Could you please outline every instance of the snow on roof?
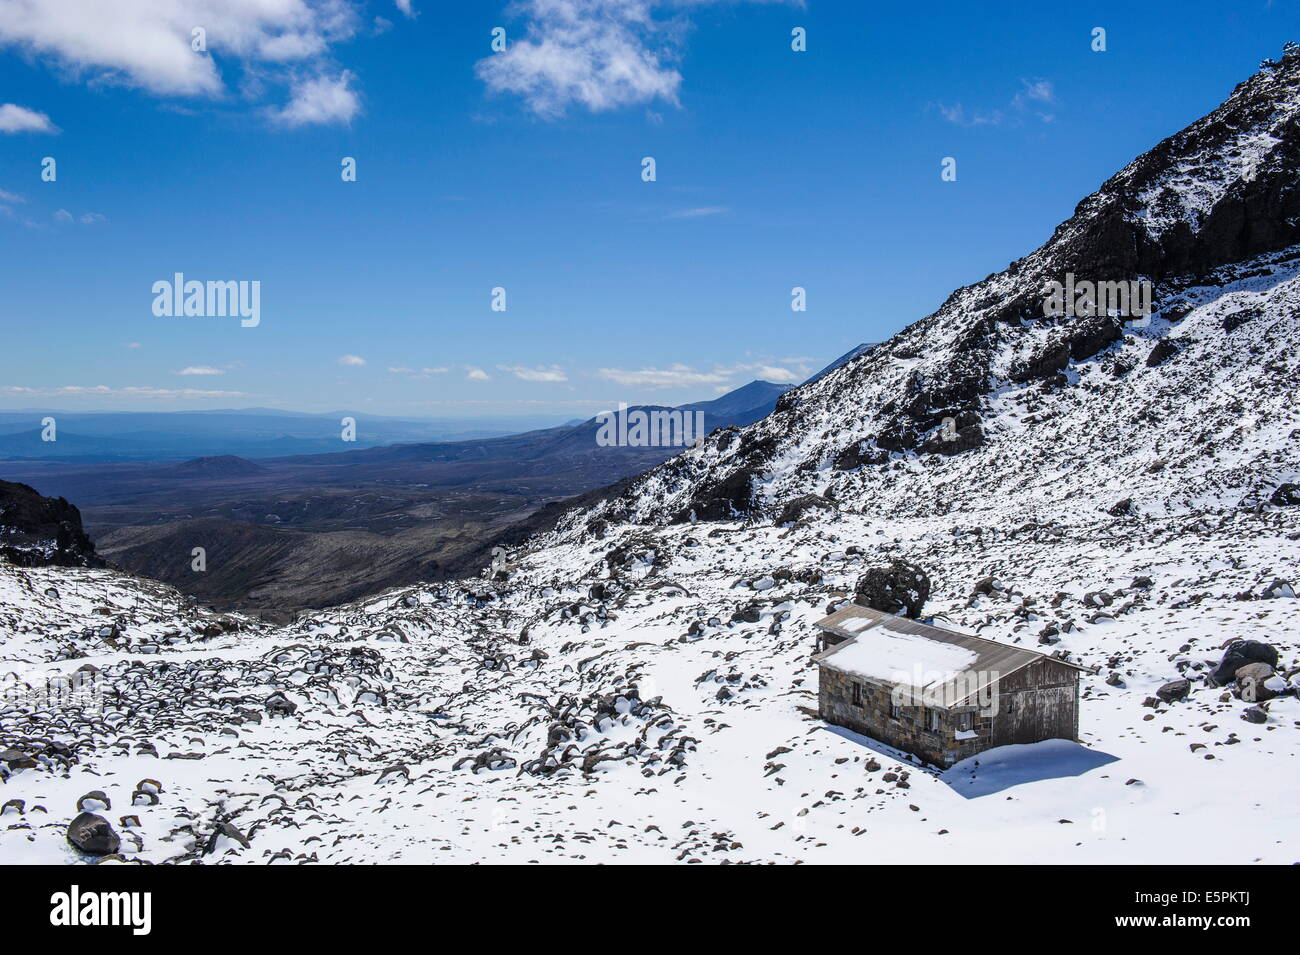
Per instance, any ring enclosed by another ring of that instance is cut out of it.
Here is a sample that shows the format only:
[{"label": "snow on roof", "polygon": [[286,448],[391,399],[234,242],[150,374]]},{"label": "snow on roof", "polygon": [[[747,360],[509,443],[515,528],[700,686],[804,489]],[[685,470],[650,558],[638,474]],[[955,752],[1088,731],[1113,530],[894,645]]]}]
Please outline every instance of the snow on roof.
[{"label": "snow on roof", "polygon": [[934,626],[851,603],[817,622],[816,626],[847,639],[813,657],[818,664],[867,679],[914,688],[925,704],[943,707],[961,705],[978,696],[1003,677],[1033,662],[1045,659],[1076,670],[1087,669],[1069,661],[1053,658],[1040,652]]},{"label": "snow on roof", "polygon": [[978,656],[975,651],[912,633],[906,633],[889,627],[887,622],[872,628],[870,633],[845,644],[826,664],[838,670],[873,680],[915,686],[919,689],[946,681],[974,664]]}]

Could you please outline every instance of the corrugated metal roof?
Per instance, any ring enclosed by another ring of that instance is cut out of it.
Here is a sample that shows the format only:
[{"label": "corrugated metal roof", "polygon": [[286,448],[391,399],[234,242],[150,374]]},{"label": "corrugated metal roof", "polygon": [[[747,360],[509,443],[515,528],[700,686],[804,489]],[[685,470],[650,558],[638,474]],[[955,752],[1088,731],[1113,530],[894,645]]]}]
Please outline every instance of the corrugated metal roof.
[{"label": "corrugated metal roof", "polygon": [[965,704],[968,700],[1007,675],[1043,658],[1077,669],[1087,669],[1030,649],[1007,645],[981,637],[941,628],[858,605],[851,604],[817,622],[815,626],[848,639],[814,656],[815,663],[845,672],[855,672],[836,665],[835,655],[850,645],[870,641],[873,629],[883,627],[891,632],[921,637],[976,653],[974,660],[962,670],[951,674],[936,674],[933,682],[918,686],[913,681],[893,680],[879,681],[896,686],[909,686],[925,705],[943,708]]}]

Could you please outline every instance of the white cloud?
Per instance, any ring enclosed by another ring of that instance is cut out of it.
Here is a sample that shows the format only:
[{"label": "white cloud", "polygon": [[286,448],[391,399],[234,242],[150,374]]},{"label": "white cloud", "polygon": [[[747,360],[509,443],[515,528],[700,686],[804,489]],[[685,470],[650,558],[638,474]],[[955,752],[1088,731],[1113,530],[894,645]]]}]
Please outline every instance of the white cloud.
[{"label": "white cloud", "polygon": [[[676,66],[681,57],[682,41],[690,26],[686,9],[711,4],[746,2],[804,6],[803,0],[521,0],[507,8],[527,18],[522,38],[507,30],[507,49],[479,60],[475,70],[491,92],[518,94],[537,115],[555,119],[574,105],[598,112],[660,100],[676,106],[683,78]],[[659,114],[649,113],[651,123]]]},{"label": "white cloud", "polygon": [[365,359],[359,356],[350,354],[346,354],[337,359],[337,363],[344,366],[358,367],[366,365]]},{"label": "white cloud", "polygon": [[394,0],[396,6],[407,18],[414,18],[416,14],[412,4],[412,0]]},{"label": "white cloud", "polygon": [[730,374],[722,371],[700,372],[689,366],[677,362],[666,369],[644,368],[637,370],[629,370],[613,368],[600,368],[597,373],[599,377],[628,387],[661,388],[669,388],[722,383],[729,380]]},{"label": "white cloud", "polygon": [[25,199],[20,195],[0,189],[0,203],[20,203],[25,202]]},{"label": "white cloud", "polygon": [[137,349],[142,347],[141,342],[129,342],[125,347],[133,349]]},{"label": "white cloud", "polygon": [[776,383],[797,383],[808,377],[814,369],[809,363],[810,359],[792,357],[788,358],[772,359],[769,355],[749,362],[740,362],[725,370],[728,375],[733,376],[743,375],[747,378],[755,378]]},{"label": "white cloud", "polygon": [[78,397],[83,396],[98,397],[181,399],[216,398],[242,398],[255,396],[243,392],[195,389],[169,389],[143,386],[110,387],[105,385],[91,386],[77,386],[70,385],[48,388],[31,388],[19,386],[0,386],[0,394],[12,397],[32,398],[37,397]]},{"label": "white cloud", "polygon": [[428,379],[434,375],[443,374],[451,370],[446,366],[423,367],[418,369],[405,366],[390,366],[386,369],[389,373],[406,376],[416,380]]},{"label": "white cloud", "polygon": [[[314,120],[302,118],[322,114],[333,119],[356,113],[357,95],[337,79],[325,82],[333,91],[298,82],[302,76],[320,76],[336,68],[331,59],[332,48],[356,34],[362,23],[359,0],[65,0],[0,0],[0,48],[8,47],[31,58],[50,63],[68,79],[132,86],[160,96],[223,97],[229,85],[248,98],[287,83],[298,83],[286,112],[291,126]],[[193,30],[205,30],[206,52],[192,49]]]},{"label": "white cloud", "polygon": [[567,375],[559,365],[543,366],[534,369],[523,366],[517,366],[497,365],[498,369],[512,373],[519,379],[532,382],[568,382]]},{"label": "white cloud", "polygon": [[490,381],[492,377],[480,368],[470,366],[466,366],[466,379],[477,381]]},{"label": "white cloud", "polygon": [[107,218],[101,214],[93,212],[83,214],[80,218],[80,223],[89,225],[106,222]]},{"label": "white cloud", "polygon": [[53,213],[53,218],[59,222],[72,222],[74,219],[73,215],[65,209],[60,208]]},{"label": "white cloud", "polygon": [[287,106],[269,113],[275,122],[288,127],[334,123],[347,124],[360,112],[360,98],[351,85],[355,77],[350,71],[345,70],[334,77],[322,75],[293,83],[291,100]]},{"label": "white cloud", "polygon": [[47,133],[58,132],[48,115],[11,103],[0,104],[0,133],[22,133],[26,132]]},{"label": "white cloud", "polygon": [[1044,79],[1035,79],[1033,80],[1022,80],[1023,89],[1013,100],[1013,105],[1022,106],[1029,102],[1035,102],[1049,104],[1056,102],[1053,84],[1049,81]]},{"label": "white cloud", "polygon": [[941,104],[936,105],[944,119],[957,125],[969,127],[988,125],[1000,125],[1004,119],[1004,115],[999,109],[991,112],[979,112],[968,116],[963,105],[948,106]]},{"label": "white cloud", "polygon": [[1042,108],[1056,104],[1057,100],[1052,82],[1045,79],[1038,78],[1031,80],[1021,79],[1022,89],[1012,97],[1009,107],[968,113],[961,103],[951,106],[940,103],[934,105],[946,121],[966,127],[995,126],[1010,123],[1014,125],[1023,122],[1024,115],[1032,111],[1042,122],[1052,122],[1055,118],[1054,114],[1043,112]]},{"label": "white cloud", "polygon": [[199,376],[220,375],[225,373],[224,370],[209,366],[189,366],[176,372],[177,375],[188,376]]},{"label": "white cloud", "polygon": [[597,371],[598,377],[629,387],[660,389],[714,386],[715,391],[724,392],[736,387],[738,378],[743,383],[755,378],[780,383],[794,383],[804,380],[811,370],[804,359],[778,359],[782,364],[774,364],[770,356],[757,360],[740,362],[727,366],[715,365],[711,371],[701,371],[685,364],[675,363],[664,369],[650,367],[633,370],[614,368],[602,368]]},{"label": "white cloud", "polygon": [[518,7],[528,18],[525,37],[509,38],[507,49],[478,61],[476,72],[491,92],[520,94],[535,113],[545,117],[558,117],[574,104],[596,112],[662,99],[676,105],[682,78],[674,66],[682,23],[676,20],[655,20],[652,11],[658,0],[524,0]]},{"label": "white cloud", "polygon": [[757,378],[777,383],[791,383],[799,381],[806,377],[806,373],[802,374],[780,366],[760,365],[753,369]]},{"label": "white cloud", "polygon": [[725,206],[703,206],[683,209],[668,213],[664,218],[669,219],[690,219],[720,215],[724,214],[730,210]]}]

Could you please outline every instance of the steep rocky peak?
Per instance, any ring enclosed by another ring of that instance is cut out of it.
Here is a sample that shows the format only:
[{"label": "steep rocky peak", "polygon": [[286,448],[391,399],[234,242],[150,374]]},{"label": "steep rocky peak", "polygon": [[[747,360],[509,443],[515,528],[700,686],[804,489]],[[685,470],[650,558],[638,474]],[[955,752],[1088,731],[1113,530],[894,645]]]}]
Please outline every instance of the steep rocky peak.
[{"label": "steep rocky peak", "polygon": [[[1171,456],[1199,456],[1208,435],[1197,432],[1196,407],[1178,429],[1136,419],[1134,402],[1205,402],[1200,423],[1231,420],[1231,407],[1216,405],[1228,387],[1257,393],[1261,406],[1284,400],[1300,286],[1294,252],[1300,245],[1300,48],[1289,45],[1283,55],[1237,87],[1222,105],[1134,160],[1083,201],[1042,247],[996,274],[953,292],[939,309],[869,351],[782,396],[773,414],[745,429],[726,429],[643,476],[617,498],[596,508],[616,519],[655,523],[771,515],[802,494],[826,495],[853,507],[944,508],[955,488],[930,501],[915,491],[940,475],[958,484],[1004,489],[1016,480],[1014,456],[1035,446],[1090,460],[1083,451],[1106,421],[1084,422],[1083,412],[1126,419],[1113,453],[1140,474],[1139,452],[1154,441]],[[1064,281],[1069,273],[1079,282],[1152,282],[1154,316],[1111,314],[1046,317],[1043,310],[1050,283]],[[1024,424],[1076,417],[1085,434],[1052,435]],[[1251,475],[1236,462],[1228,496],[1248,494]],[[601,516],[577,513],[568,523],[576,529]],[[1256,313],[1276,318],[1233,332]],[[1185,412],[1169,407],[1166,421]]]}]

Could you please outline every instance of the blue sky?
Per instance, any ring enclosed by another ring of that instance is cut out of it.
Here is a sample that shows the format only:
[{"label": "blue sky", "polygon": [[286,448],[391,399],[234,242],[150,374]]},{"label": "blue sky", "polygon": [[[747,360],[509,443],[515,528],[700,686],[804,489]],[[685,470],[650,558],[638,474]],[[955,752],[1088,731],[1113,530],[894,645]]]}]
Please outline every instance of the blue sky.
[{"label": "blue sky", "polygon": [[[251,406],[443,416],[554,412],[557,420],[627,403],[699,401],[758,377],[798,379],[860,342],[880,340],[935,309],[955,287],[977,281],[1038,246],[1084,197],[1131,158],[1211,109],[1287,40],[1300,38],[1294,2],[1035,3],[886,5],[837,0],[790,3],[731,0],[481,0],[472,4],[415,0],[179,0],[173,5],[114,0],[0,0],[0,300],[5,346],[0,358],[0,407],[167,410]],[[179,271],[189,279],[260,281],[261,323],[253,329],[221,317],[155,317],[151,285]],[[807,312],[790,311],[792,287],[807,289]],[[357,182],[341,181],[342,157],[356,157]],[[941,181],[940,161],[957,159],[957,182]],[[191,50],[192,26],[206,29],[207,52]],[[506,288],[507,311],[491,311],[491,289]],[[655,157],[657,181],[641,181],[643,156]],[[807,51],[791,51],[792,28],[806,29]],[[57,160],[57,181],[40,180],[45,156]],[[506,28],[506,53],[489,48],[496,26]],[[1096,26],[1106,29],[1106,52],[1090,49]]]}]

